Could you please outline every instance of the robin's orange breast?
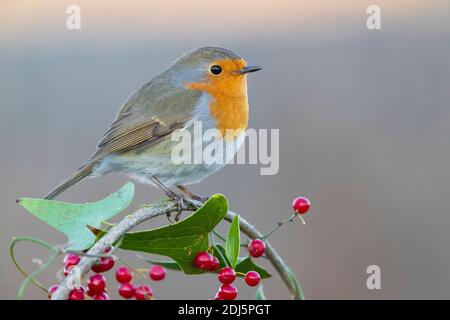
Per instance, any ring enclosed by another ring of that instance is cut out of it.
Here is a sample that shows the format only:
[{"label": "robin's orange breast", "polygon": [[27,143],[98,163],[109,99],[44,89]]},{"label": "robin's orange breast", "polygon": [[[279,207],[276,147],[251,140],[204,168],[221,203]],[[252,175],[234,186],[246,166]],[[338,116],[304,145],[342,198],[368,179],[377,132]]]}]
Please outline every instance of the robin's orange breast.
[{"label": "robin's orange breast", "polygon": [[244,60],[241,59],[237,60],[224,60],[213,62],[222,67],[223,71],[221,75],[208,75],[204,81],[186,84],[186,87],[195,90],[206,91],[214,98],[209,102],[210,114],[216,121],[217,129],[224,135],[229,130],[241,131],[246,129],[248,124],[249,108],[248,104],[246,76],[241,74],[236,74],[235,71],[243,68],[246,64]]}]

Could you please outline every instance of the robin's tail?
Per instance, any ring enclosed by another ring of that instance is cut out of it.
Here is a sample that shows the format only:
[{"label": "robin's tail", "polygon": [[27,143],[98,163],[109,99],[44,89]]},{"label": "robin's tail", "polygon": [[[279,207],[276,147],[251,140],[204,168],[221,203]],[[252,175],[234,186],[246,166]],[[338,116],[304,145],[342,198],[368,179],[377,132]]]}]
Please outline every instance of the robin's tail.
[{"label": "robin's tail", "polygon": [[88,176],[92,173],[93,164],[92,163],[88,163],[76,171],[66,180],[54,189],[47,195],[46,194],[45,199],[52,199],[56,197],[61,193]]}]

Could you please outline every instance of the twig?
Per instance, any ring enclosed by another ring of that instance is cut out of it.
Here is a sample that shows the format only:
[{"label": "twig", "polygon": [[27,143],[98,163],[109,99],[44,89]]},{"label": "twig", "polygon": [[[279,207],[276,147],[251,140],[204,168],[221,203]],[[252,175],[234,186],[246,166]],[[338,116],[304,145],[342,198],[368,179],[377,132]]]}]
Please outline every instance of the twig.
[{"label": "twig", "polygon": [[293,222],[296,217],[299,217],[304,225],[305,224],[306,224],[304,220],[301,216],[296,213],[293,214],[293,215],[286,219],[278,222],[276,226],[262,237],[263,240],[267,238],[282,226],[287,223]]},{"label": "twig", "polygon": [[[177,211],[177,206],[172,200],[166,200],[161,202],[140,208],[132,214],[127,216],[113,227],[97,242],[89,249],[88,254],[90,256],[83,256],[76,268],[72,269],[70,273],[63,280],[56,291],[52,296],[52,300],[62,300],[66,299],[71,290],[71,284],[77,282],[77,277],[82,276],[88,272],[92,265],[96,262],[97,258],[91,257],[93,255],[98,255],[103,253],[107,248],[118,240],[124,234],[141,223],[152,218]],[[183,210],[187,210],[191,211],[196,209],[191,204],[187,203],[183,205]]]},{"label": "twig", "polygon": [[[114,243],[127,232],[141,223],[147,220],[163,215],[177,211],[177,204],[171,200],[164,201],[140,208],[132,214],[127,216],[113,227],[97,242],[92,247],[87,253],[87,256],[82,257],[78,265],[77,271],[72,270],[62,282],[57,290],[52,296],[52,300],[65,300],[72,289],[70,284],[75,283],[76,277],[87,273],[92,265],[96,262],[96,258],[91,256],[96,256],[103,253],[105,249]],[[283,280],[295,299],[301,298],[297,291],[290,275],[288,267],[274,249],[270,243],[266,242],[266,256],[280,275]],[[240,215],[240,227],[242,232],[252,239],[258,238],[262,238],[263,235],[244,219]],[[193,211],[197,209],[197,204],[202,204],[196,201],[192,201],[192,203],[184,203],[182,209],[186,211]],[[228,211],[225,218],[230,223],[236,215],[234,212]]]}]

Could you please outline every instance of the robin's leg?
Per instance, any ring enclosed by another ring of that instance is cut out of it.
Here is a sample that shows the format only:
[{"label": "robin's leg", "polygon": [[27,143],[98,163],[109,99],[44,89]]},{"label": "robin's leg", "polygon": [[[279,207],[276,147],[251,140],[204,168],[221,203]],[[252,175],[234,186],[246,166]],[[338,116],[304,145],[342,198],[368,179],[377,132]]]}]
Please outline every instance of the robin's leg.
[{"label": "robin's leg", "polygon": [[[183,210],[184,201],[185,201],[184,197],[182,195],[178,194],[171,190],[162,183],[159,179],[154,176],[149,176],[150,180],[162,190],[166,195],[167,196],[175,201],[177,206],[177,213],[174,219],[176,223],[177,222],[178,222],[180,216]],[[173,223],[170,213],[167,213],[167,217],[169,221],[169,222]]]},{"label": "robin's leg", "polygon": [[184,193],[188,195],[191,199],[202,202],[202,203],[207,201],[210,198],[208,197],[200,196],[195,194],[191,191],[185,187],[181,185],[177,185],[177,188],[183,192]]}]

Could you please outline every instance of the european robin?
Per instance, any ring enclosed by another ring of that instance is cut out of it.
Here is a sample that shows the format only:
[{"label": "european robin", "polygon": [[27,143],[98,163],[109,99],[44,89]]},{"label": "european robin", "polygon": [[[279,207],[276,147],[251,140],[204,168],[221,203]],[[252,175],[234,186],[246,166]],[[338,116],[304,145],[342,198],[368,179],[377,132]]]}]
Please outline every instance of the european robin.
[{"label": "european robin", "polygon": [[[173,145],[170,134],[178,129],[192,131],[194,121],[201,122],[204,130],[214,128],[226,139],[227,129],[238,133],[235,138],[237,149],[243,140],[248,123],[249,108],[248,104],[246,74],[262,69],[258,66],[248,66],[244,59],[231,51],[217,47],[203,47],[184,54],[165,70],[139,88],[121,108],[109,129],[98,144],[96,151],[87,162],[66,180],[47,195],[45,199],[52,199],[86,177],[95,177],[112,172],[127,174],[141,182],[159,186],[169,197],[180,199],[180,195],[168,189],[174,186],[193,197],[183,185],[195,184],[219,169],[225,164],[191,163],[174,164],[170,157]],[[202,138],[194,135],[194,139]]]}]

